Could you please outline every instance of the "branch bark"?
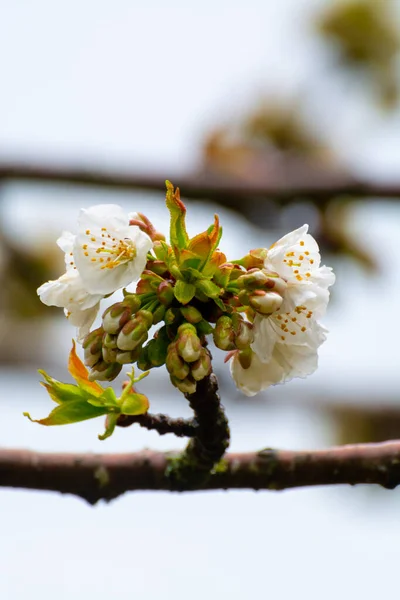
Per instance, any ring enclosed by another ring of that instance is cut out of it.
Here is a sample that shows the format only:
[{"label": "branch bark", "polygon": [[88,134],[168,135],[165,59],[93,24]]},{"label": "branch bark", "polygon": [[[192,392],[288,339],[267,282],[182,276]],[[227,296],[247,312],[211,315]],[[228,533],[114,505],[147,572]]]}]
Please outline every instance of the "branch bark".
[{"label": "branch bark", "polygon": [[[378,484],[388,489],[393,489],[400,484],[400,440],[382,443],[351,445],[311,451],[293,451],[266,449],[252,453],[227,453],[209,478],[191,490],[245,489],[264,490],[281,490],[298,487],[340,484]],[[2,449],[0,453],[0,487],[52,491],[71,494],[80,497],[93,504],[102,499],[109,501],[129,491],[148,490],[174,491],[175,487],[166,473],[169,463],[179,453],[166,453],[144,450],[136,453],[108,455],[100,454],[48,454],[22,450]]]},{"label": "branch bark", "polygon": [[[293,185],[290,181],[286,184],[257,185],[221,178],[212,180],[198,176],[181,176],[177,174],[172,179],[178,183],[185,198],[201,199],[205,198],[217,201],[222,204],[234,205],[246,200],[257,200],[271,198],[284,204],[303,198],[323,203],[335,196],[345,195],[355,198],[375,197],[393,199],[400,199],[400,184],[381,184],[350,179],[346,177],[332,181],[321,182],[320,178],[312,179],[301,185]],[[43,182],[127,190],[143,190],[165,192],[165,178],[157,175],[139,175],[127,172],[109,171],[95,168],[91,169],[22,163],[4,163],[0,164],[0,182],[17,181]]]}]

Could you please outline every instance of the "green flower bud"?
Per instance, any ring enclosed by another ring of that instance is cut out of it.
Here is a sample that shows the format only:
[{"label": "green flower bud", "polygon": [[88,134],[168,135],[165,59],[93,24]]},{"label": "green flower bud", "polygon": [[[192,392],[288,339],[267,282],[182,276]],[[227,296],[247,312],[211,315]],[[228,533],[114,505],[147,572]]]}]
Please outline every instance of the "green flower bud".
[{"label": "green flower bud", "polygon": [[239,361],[243,369],[247,369],[251,367],[252,357],[254,353],[249,347],[248,349],[244,350],[240,350],[238,354]]},{"label": "green flower bud", "polygon": [[186,321],[187,321],[192,324],[196,324],[200,322],[203,318],[201,312],[193,306],[188,305],[184,307],[179,308],[181,309],[180,310]]},{"label": "green flower bud", "polygon": [[99,361],[91,370],[88,377],[89,381],[111,381],[116,378],[122,369],[122,365],[115,363],[110,364],[103,361]]},{"label": "green flower bud", "polygon": [[160,302],[165,306],[169,307],[174,299],[174,289],[172,285],[169,281],[164,281],[159,284],[157,291],[157,297]]},{"label": "green flower bud", "polygon": [[103,348],[106,347],[106,348],[115,349],[117,348],[117,337],[118,336],[107,333],[103,336],[102,344]]},{"label": "green flower bud", "polygon": [[212,367],[210,354],[207,350],[203,348],[200,358],[195,362],[191,366],[191,375],[196,381],[200,381],[211,373]]},{"label": "green flower bud", "polygon": [[255,268],[249,271],[238,278],[236,282],[238,286],[242,289],[252,290],[257,289],[263,288],[269,279],[263,270]]},{"label": "green flower bud", "polygon": [[153,325],[155,325],[161,321],[163,320],[166,311],[166,307],[164,305],[160,304],[153,313]]},{"label": "green flower bud", "polygon": [[170,376],[171,382],[172,384],[179,389],[182,393],[187,394],[191,394],[195,393],[197,385],[196,386],[196,381],[192,380],[193,379],[187,378],[182,380],[178,379],[172,375]]},{"label": "green flower bud", "polygon": [[115,363],[117,358],[118,350],[113,348],[110,348],[103,346],[102,350],[102,354],[103,360],[107,363]]},{"label": "green flower bud", "polygon": [[148,355],[147,345],[143,348],[142,348],[138,358],[137,359],[137,367],[143,371],[147,371],[153,367],[153,366],[150,361]]},{"label": "green flower bud", "polygon": [[118,351],[116,355],[116,357],[115,361],[120,364],[131,364],[136,361],[137,356],[134,351],[128,351],[122,352],[124,351]]},{"label": "green flower bud", "polygon": [[189,374],[190,370],[189,366],[182,358],[179,354],[176,343],[171,343],[168,348],[166,359],[166,365],[167,369],[171,375],[180,380],[185,379]]},{"label": "green flower bud", "polygon": [[138,295],[124,290],[123,292],[124,296],[124,300],[123,303],[128,306],[131,310],[131,314],[135,313],[139,310],[141,305],[141,301]]},{"label": "green flower bud", "polygon": [[107,310],[103,313],[102,322],[103,328],[106,333],[113,334],[117,334],[121,329],[131,318],[131,308],[124,303],[120,302],[113,305],[106,309]]},{"label": "green flower bud", "polygon": [[93,367],[101,358],[102,354],[102,342],[104,334],[104,330],[101,327],[89,333],[85,338],[82,345],[84,349],[84,361],[85,365],[89,367]]},{"label": "green flower bud", "polygon": [[180,319],[181,315],[180,310],[177,308],[169,308],[166,312],[164,318],[165,323],[168,325],[175,323]]},{"label": "green flower bud", "polygon": [[235,340],[235,335],[232,320],[229,316],[225,315],[220,317],[217,322],[213,333],[213,337],[215,345],[220,349],[225,351],[229,351],[235,349],[234,338]]},{"label": "green flower bud", "polygon": [[282,296],[275,292],[266,292],[262,290],[257,290],[251,294],[249,298],[250,306],[256,311],[263,315],[268,315],[278,310],[281,306],[283,301]]},{"label": "green flower bud", "polygon": [[178,329],[177,347],[179,355],[187,362],[191,363],[197,361],[200,356],[202,348],[200,340],[197,334],[196,328],[192,325],[188,323],[183,323]]},{"label": "green flower bud", "polygon": [[164,364],[166,360],[168,348],[170,341],[163,335],[159,335],[149,342],[146,346],[149,360],[152,366],[156,367],[160,366]]},{"label": "green flower bud", "polygon": [[119,334],[117,339],[117,343],[118,349],[125,351],[130,351],[143,344],[147,340],[148,334],[148,329],[144,323],[140,321],[135,318],[124,325],[124,326]]}]

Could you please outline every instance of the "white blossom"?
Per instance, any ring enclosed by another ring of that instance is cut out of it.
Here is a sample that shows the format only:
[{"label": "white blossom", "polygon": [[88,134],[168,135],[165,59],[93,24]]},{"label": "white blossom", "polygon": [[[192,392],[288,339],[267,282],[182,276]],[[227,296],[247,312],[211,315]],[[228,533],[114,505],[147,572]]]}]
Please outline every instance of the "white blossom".
[{"label": "white blossom", "polygon": [[330,267],[320,266],[321,258],[317,242],[308,232],[308,225],[304,225],[298,229],[291,232],[272,245],[268,251],[264,264],[266,270],[277,274],[288,283],[284,294],[281,312],[289,312],[299,306],[306,306],[308,310],[312,310],[314,316],[318,318],[324,314],[329,300],[329,293],[328,288],[335,283],[335,276]]},{"label": "white blossom", "polygon": [[254,340],[251,346],[253,353],[250,366],[244,369],[237,354],[231,362],[231,372],[237,386],[247,395],[253,395],[273,384],[283,383],[295,377],[306,377],[315,371],[318,365],[318,349],[326,339],[327,329],[317,321],[325,312],[329,299],[329,288],[336,279],[331,269],[320,265],[321,259],[318,246],[315,240],[308,232],[308,225],[304,226],[284,236],[267,251],[264,266],[265,271],[279,276],[286,284],[282,292],[282,302],[278,310],[269,315],[257,314],[254,320]]},{"label": "white blossom", "polygon": [[273,245],[267,252],[264,264],[266,270],[276,274],[285,281],[287,285],[282,294],[283,301],[280,309],[268,316],[256,315],[254,322],[254,340],[252,347],[262,362],[266,363],[270,361],[275,346],[278,342],[290,354],[294,347],[305,347],[315,352],[326,338],[326,330],[318,323],[317,319],[324,314],[329,300],[329,287],[335,282],[335,276],[330,268],[320,265],[321,259],[318,246],[314,238],[308,232],[308,224],[286,235]]},{"label": "white blossom", "polygon": [[91,294],[84,288],[83,283],[74,261],[73,248],[75,236],[69,232],[64,232],[57,242],[59,246],[65,253],[66,272],[57,280],[47,282],[38,288],[37,292],[42,302],[47,305],[60,307],[64,309],[65,314],[72,324],[78,328],[78,339],[82,340],[89,331],[91,326],[96,318],[103,295],[99,294]]},{"label": "white blossom", "polygon": [[122,208],[116,205],[97,205],[86,209],[81,210],[78,222],[78,233],[74,241],[73,254],[76,265],[86,290],[93,294],[109,294],[138,280],[145,267],[147,259],[147,252],[152,248],[152,242],[149,236],[138,227],[129,225],[129,215],[125,213]]},{"label": "white blossom", "polygon": [[[244,368],[239,359],[239,353],[236,351],[230,363],[231,374],[237,387],[247,396],[253,396],[272,385],[285,383],[294,378],[304,378],[313,373],[318,368],[318,345],[312,346],[305,344],[288,344],[275,339],[268,362],[263,362],[255,351],[251,355],[251,362],[248,368]],[[315,321],[314,326],[317,330],[316,335],[319,345],[326,339],[326,329]]]}]

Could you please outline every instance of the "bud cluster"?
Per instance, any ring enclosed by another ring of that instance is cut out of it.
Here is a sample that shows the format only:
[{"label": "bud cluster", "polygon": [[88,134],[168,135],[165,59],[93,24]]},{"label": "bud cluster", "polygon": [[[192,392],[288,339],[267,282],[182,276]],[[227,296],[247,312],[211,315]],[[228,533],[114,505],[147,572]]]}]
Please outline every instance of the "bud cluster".
[{"label": "bud cluster", "polygon": [[85,365],[91,368],[89,379],[94,380],[111,381],[121,372],[122,365],[136,362],[142,348],[148,337],[148,332],[153,322],[153,314],[149,310],[140,309],[141,301],[135,294],[126,294],[124,300],[111,306],[103,313],[102,326],[88,334],[83,342]]}]

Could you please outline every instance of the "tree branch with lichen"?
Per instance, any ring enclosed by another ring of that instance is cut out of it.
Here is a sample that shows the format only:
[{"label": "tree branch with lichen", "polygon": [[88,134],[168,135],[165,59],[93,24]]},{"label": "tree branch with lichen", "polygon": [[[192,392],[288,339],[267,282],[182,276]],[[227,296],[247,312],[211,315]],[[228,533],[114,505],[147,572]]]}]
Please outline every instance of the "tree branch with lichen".
[{"label": "tree branch with lichen", "polygon": [[[393,489],[400,484],[400,440],[382,443],[351,445],[319,450],[297,451],[266,449],[256,452],[227,454],[208,478],[195,486],[190,485],[186,491],[249,489],[256,490],[282,490],[301,487],[346,484],[378,484],[387,489]],[[146,450],[129,454],[48,454],[24,450],[2,449],[0,453],[0,487],[50,491],[74,495],[94,504],[100,500],[110,501],[128,492],[144,490],[159,491],[176,491],[174,483],[166,473],[168,465],[177,453]]]}]

